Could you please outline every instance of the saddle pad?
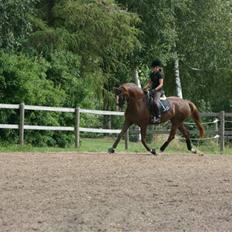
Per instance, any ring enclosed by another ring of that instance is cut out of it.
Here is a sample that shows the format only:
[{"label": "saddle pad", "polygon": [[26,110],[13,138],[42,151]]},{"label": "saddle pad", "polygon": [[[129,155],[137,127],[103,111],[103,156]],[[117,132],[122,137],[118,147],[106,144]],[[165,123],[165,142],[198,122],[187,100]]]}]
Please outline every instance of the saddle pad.
[{"label": "saddle pad", "polygon": [[169,111],[171,107],[169,102],[166,98],[165,100],[161,99],[160,99],[159,103],[160,111],[161,113]]}]

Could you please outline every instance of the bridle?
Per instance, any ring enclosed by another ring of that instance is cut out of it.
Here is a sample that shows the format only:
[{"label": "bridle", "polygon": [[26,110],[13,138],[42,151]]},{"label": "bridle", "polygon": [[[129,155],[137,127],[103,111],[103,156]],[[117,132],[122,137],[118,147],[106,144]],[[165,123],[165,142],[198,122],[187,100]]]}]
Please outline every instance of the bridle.
[{"label": "bridle", "polygon": [[[119,88],[114,88],[115,93],[117,97],[117,103],[116,103],[121,109],[127,100],[128,103],[129,99],[130,101],[129,96],[125,95],[125,93]],[[138,100],[143,99],[145,95],[142,96],[138,98],[135,99]]]}]

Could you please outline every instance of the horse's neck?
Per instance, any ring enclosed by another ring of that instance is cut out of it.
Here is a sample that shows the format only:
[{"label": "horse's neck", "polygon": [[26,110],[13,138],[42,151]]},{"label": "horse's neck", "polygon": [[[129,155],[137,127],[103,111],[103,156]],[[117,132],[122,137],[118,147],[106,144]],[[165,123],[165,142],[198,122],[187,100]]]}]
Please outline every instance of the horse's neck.
[{"label": "horse's neck", "polygon": [[140,98],[135,100],[131,99],[129,100],[127,104],[127,111],[128,111],[132,114],[134,113],[141,112],[141,108],[144,108],[145,104],[144,103],[144,99],[142,98]]}]

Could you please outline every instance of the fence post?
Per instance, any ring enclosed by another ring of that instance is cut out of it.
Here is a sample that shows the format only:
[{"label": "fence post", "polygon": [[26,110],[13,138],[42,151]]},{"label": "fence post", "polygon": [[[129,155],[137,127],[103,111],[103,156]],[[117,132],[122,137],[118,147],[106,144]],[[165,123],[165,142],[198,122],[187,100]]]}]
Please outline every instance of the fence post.
[{"label": "fence post", "polygon": [[[219,130],[218,122],[221,121],[217,119],[219,118],[214,119],[216,120],[215,125],[215,131],[216,135],[219,135],[220,131]],[[217,138],[217,144],[219,147],[219,142],[220,138],[221,137]]]},{"label": "fence post", "polygon": [[19,128],[19,144],[22,145],[24,144],[24,122],[25,118],[24,120],[25,116],[25,104],[23,103],[22,102],[19,106],[20,113]]},{"label": "fence post", "polygon": [[128,150],[129,134],[129,127],[125,133],[125,150]]},{"label": "fence post", "polygon": [[225,113],[226,112],[222,111],[220,113],[220,129],[219,133],[220,137],[220,153],[223,154],[224,148],[224,142],[225,126]]},{"label": "fence post", "polygon": [[79,128],[80,124],[80,108],[78,107],[76,108],[75,109],[75,147],[78,148],[80,147],[80,132]]},{"label": "fence post", "polygon": [[[111,129],[112,129],[112,119],[111,115],[109,115],[108,120],[108,128]],[[112,134],[109,134],[109,136],[112,136]]]}]

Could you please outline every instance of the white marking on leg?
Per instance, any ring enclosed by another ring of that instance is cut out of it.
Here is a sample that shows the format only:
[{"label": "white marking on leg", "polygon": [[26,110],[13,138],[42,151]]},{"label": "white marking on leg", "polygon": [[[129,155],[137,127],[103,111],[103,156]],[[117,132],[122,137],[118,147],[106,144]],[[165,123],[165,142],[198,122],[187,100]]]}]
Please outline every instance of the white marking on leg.
[{"label": "white marking on leg", "polygon": [[193,148],[191,148],[191,152],[195,154],[197,154],[197,150]]}]

